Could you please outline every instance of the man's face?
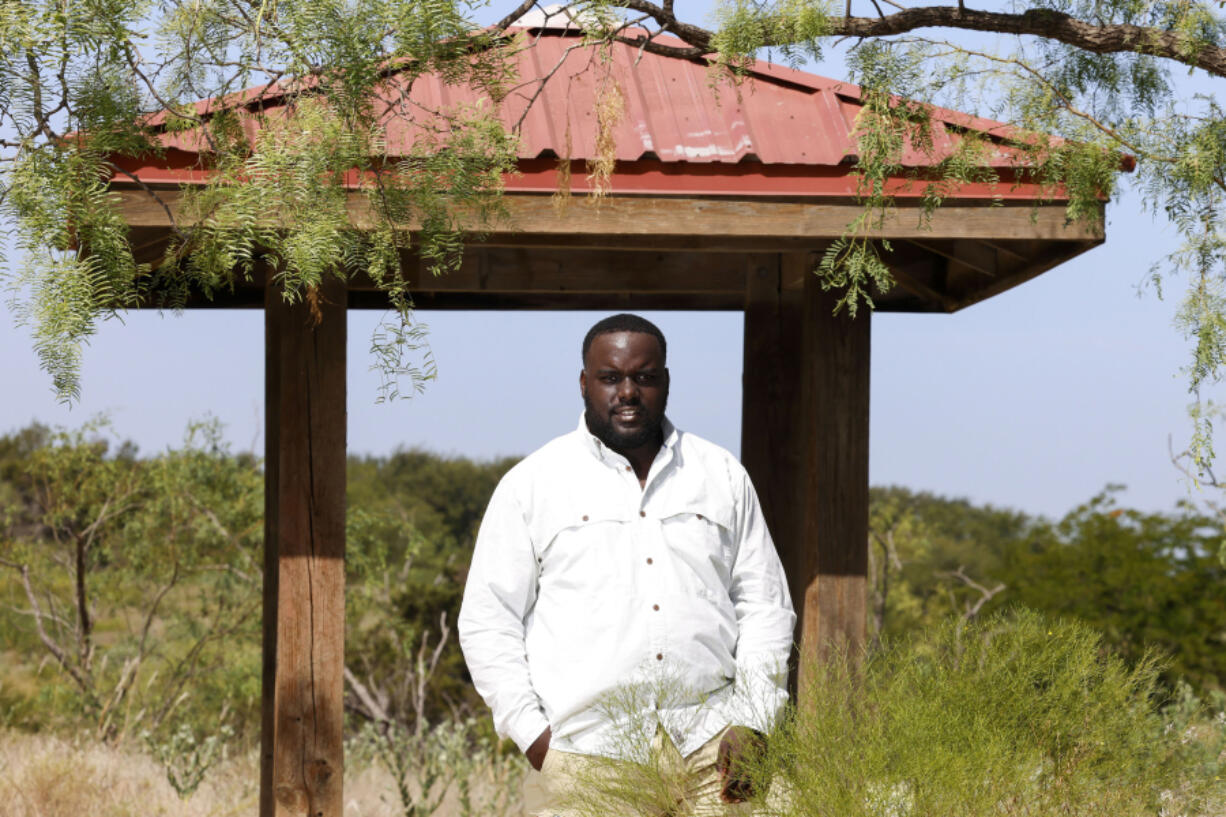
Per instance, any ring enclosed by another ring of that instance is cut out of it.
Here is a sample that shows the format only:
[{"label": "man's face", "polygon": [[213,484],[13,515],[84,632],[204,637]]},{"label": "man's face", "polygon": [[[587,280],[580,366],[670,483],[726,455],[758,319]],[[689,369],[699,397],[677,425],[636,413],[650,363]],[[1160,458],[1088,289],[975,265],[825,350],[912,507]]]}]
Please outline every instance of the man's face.
[{"label": "man's face", "polygon": [[607,446],[616,451],[625,452],[661,442],[663,421],[668,395],[669,379],[658,341],[650,334],[635,332],[615,332],[595,336],[590,346],[580,378],[581,393],[584,399],[587,424],[590,431]]}]

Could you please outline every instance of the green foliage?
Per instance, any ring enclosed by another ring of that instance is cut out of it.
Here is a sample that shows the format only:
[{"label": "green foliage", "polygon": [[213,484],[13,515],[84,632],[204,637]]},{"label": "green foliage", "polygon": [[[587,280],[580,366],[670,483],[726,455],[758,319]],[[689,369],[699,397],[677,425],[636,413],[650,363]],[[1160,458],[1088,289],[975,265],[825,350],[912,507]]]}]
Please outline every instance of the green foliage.
[{"label": "green foliage", "polygon": [[1101,640],[1086,626],[1020,611],[964,628],[950,621],[928,635],[901,640],[862,658],[841,657],[811,671],[815,705],[797,711],[771,739],[760,777],[775,781],[762,789],[771,813],[790,815],[1054,815],[1136,815],[1157,813],[1210,814],[1220,807],[1226,788],[1221,779],[1226,722],[1210,720],[1199,706],[1186,706],[1197,714],[1195,732],[1189,733],[1185,713],[1164,714],[1157,705],[1156,667],[1149,658],[1131,665],[1103,650]]},{"label": "green foliage", "polygon": [[1004,570],[1006,552],[1018,543],[1025,542],[1041,521],[1011,510],[977,506],[964,499],[949,499],[896,487],[871,489],[870,498],[869,574],[870,636],[890,638],[925,630],[953,616],[966,616],[983,597],[983,593],[957,576],[962,575],[990,590],[1003,583],[1005,588],[984,605],[990,610],[1009,600],[1011,575]]},{"label": "green foliage", "polygon": [[152,757],[164,768],[168,782],[181,799],[186,800],[198,789],[208,771],[219,762],[225,759],[226,742],[234,736],[234,730],[227,724],[222,723],[204,737],[199,737],[189,725],[183,723],[164,740],[159,740],[146,731],[143,736]]},{"label": "green foliage", "polygon": [[[846,309],[851,317],[855,317],[862,302],[871,309],[873,305],[870,293],[871,288],[882,294],[892,288],[893,276],[880,252],[891,250],[889,241],[876,242],[853,235],[843,235],[832,242],[823,254],[817,271],[821,276],[821,285],[824,290],[838,289],[842,292],[835,306],[836,310]],[[867,211],[859,216],[849,232],[860,230],[864,222],[872,219],[873,215]]]},{"label": "green foliage", "polygon": [[[0,722],[29,730],[82,724],[116,741],[144,730],[163,743],[180,727],[206,738],[223,708],[233,712],[238,741],[254,740],[260,691],[258,622],[263,506],[262,475],[255,457],[226,450],[216,422],[192,426],[181,448],[140,459],[131,445],[110,442],[102,422],[72,432],[35,426],[0,437],[0,661]],[[486,464],[406,450],[386,458],[351,458],[349,481],[347,635],[351,669],[372,688],[388,692],[387,714],[414,729],[419,715],[432,725],[455,715],[482,711],[454,639],[440,637],[439,622],[455,622],[468,560],[485,503],[512,459]],[[422,643],[442,647],[419,699],[411,693]],[[62,663],[40,637],[19,569],[26,566],[49,640],[61,650]],[[83,597],[77,591],[77,554],[82,558]],[[78,601],[83,600],[88,625],[82,625]]]},{"label": "green foliage", "polygon": [[449,791],[455,790],[456,813],[462,817],[507,813],[517,797],[522,777],[527,770],[527,762],[515,747],[502,745],[473,719],[443,721],[430,729],[420,732],[395,722],[365,724],[347,746],[351,758],[359,762],[377,761],[391,774],[396,787],[401,813],[406,817],[428,817],[439,812]]},{"label": "green foliage", "polygon": [[[500,100],[510,78],[501,43],[471,22],[467,0],[310,0],[266,0],[262,2],[106,0],[69,8],[59,0],[26,0],[6,4],[0,18],[0,213],[15,222],[20,267],[7,277],[42,362],[62,400],[77,397],[82,347],[102,320],[140,302],[179,307],[193,291],[207,296],[267,272],[291,302],[311,295],[326,276],[365,277],[388,294],[394,318],[375,342],[386,379],[381,395],[412,394],[431,373],[414,358],[417,341],[401,255],[413,244],[437,275],[456,266],[464,242],[498,215],[502,173],[513,169],[514,141],[487,108],[427,112],[397,100],[421,73],[436,72],[448,82],[473,85]],[[174,224],[175,238],[162,260],[140,264],[107,186],[124,159],[161,153],[156,137],[164,130],[198,144],[207,183],[189,191]],[[383,138],[390,125],[422,132],[402,162],[385,162]],[[251,86],[281,106],[275,114],[232,95]],[[350,213],[345,191],[356,188],[369,199],[364,213]],[[164,124],[148,115],[163,112]]]},{"label": "green foliage", "polygon": [[473,690],[457,646],[450,638],[480,517],[496,483],[512,461],[485,465],[412,451],[399,452],[388,459],[350,460],[346,618],[347,709],[353,714],[357,733],[351,747],[359,757],[373,760],[392,776],[404,817],[423,817],[438,812],[448,791],[455,790],[463,816],[506,812],[527,764],[518,750],[497,741],[487,719],[473,717],[485,710]]},{"label": "green foliage", "polygon": [[[5,203],[23,226],[16,244],[25,254],[25,264],[18,277],[19,285],[29,286],[30,296],[18,310],[18,319],[32,328],[35,348],[44,369],[51,374],[57,394],[66,401],[78,395],[77,377],[83,344],[94,331],[97,319],[133,302],[131,292],[140,271],[126,242],[126,226],[111,206],[107,196],[102,155],[92,150],[80,151],[57,145],[33,154],[15,166],[1,189]],[[93,249],[87,254],[79,250],[84,241]]]},{"label": "green foliage", "polygon": [[1217,555],[1223,536],[1222,517],[1184,505],[1175,513],[1146,513],[1119,507],[1110,488],[1055,522],[1010,511],[893,488],[872,491],[869,552],[869,633],[893,638],[926,629],[953,615],[971,619],[1020,604],[1049,615],[1075,619],[1095,629],[1114,653],[1131,662],[1152,651],[1163,659],[1159,680],[1168,690],[1187,682],[1202,694],[1226,688],[1226,611],[1219,602],[1226,573]]},{"label": "green foliage", "polygon": [[183,448],[151,460],[138,460],[130,444],[111,450],[103,423],[93,423],[78,431],[45,431],[36,427],[6,440],[9,458],[3,464],[5,505],[0,550],[1,648],[33,657],[35,693],[43,704],[26,711],[46,724],[60,719],[89,725],[104,740],[120,740],[137,728],[157,729],[173,715],[190,720],[215,711],[231,698],[244,717],[255,711],[258,699],[258,651],[255,640],[259,594],[258,546],[262,532],[262,480],[251,459],[229,455],[213,422],[191,427]]},{"label": "green foliage", "polygon": [[1018,541],[1006,551],[1003,578],[1010,583],[1009,600],[1059,615],[1077,618],[1098,630],[1115,652],[1130,661],[1139,661],[1145,653],[1157,649],[1164,657],[1163,682],[1172,689],[1180,680],[1202,690],[1226,687],[1226,609],[1221,602],[1226,573],[1215,554],[1223,534],[1220,520],[1188,511],[1177,515],[1144,513],[1117,507],[1107,492],[1067,514],[1056,526],[1039,526],[1026,541]]},{"label": "green foliage", "polygon": [[[1226,797],[1226,715],[1220,693],[1207,705],[1183,686],[1166,707],[1151,655],[1130,663],[1110,653],[1093,630],[1082,624],[1021,610],[968,624],[953,617],[858,655],[837,654],[802,672],[810,702],[789,712],[767,738],[765,752],[743,758],[740,766],[754,781],[753,813],[789,817],[945,817],[949,815],[1088,815],[1217,814]],[[682,796],[694,786],[683,767],[665,762],[651,746],[654,729],[640,731],[637,747],[624,747],[617,758],[595,758],[578,771],[574,809],[583,814],[705,814]]]},{"label": "green foliage", "polygon": [[745,2],[745,0],[720,0],[713,13],[719,27],[711,44],[721,64],[735,66],[743,64],[743,57],[754,54],[774,42],[784,59],[791,64],[797,65],[805,58],[820,60],[822,56],[822,40],[830,34],[830,20],[835,11],[834,4],[820,0],[782,0],[772,3]]},{"label": "green foliage", "polygon": [[[1082,43],[1060,41],[1054,36],[1018,36],[1003,28],[992,39],[962,29],[957,21],[898,36],[860,37],[848,50],[847,61],[862,90],[864,110],[856,124],[859,191],[864,209],[816,269],[826,287],[844,291],[837,307],[853,311],[858,302],[871,305],[871,290],[890,287],[889,249],[863,236],[894,208],[884,180],[898,177],[920,185],[928,213],[958,183],[1011,184],[1011,179],[976,161],[985,149],[1011,152],[1022,171],[1013,179],[1037,181],[1054,197],[1065,199],[1071,222],[1098,221],[1101,202],[1126,187],[1139,191],[1146,207],[1170,220],[1179,230],[1183,245],[1152,267],[1155,284],[1183,275],[1188,281],[1176,324],[1193,345],[1186,374],[1194,402],[1192,455],[1201,470],[1212,461],[1212,425],[1202,403],[1223,375],[1226,352],[1226,304],[1221,291],[1226,278],[1226,116],[1217,95],[1223,78],[1219,68],[1209,75],[1183,68],[1208,50],[1226,45],[1226,23],[1221,2],[1140,3],[1133,0],[1049,0],[1010,7],[1030,21],[1070,19],[1086,27],[1129,25],[1127,51],[1099,54],[1093,36]],[[711,41],[722,65],[742,66],[765,48],[817,54],[838,34],[843,15],[866,10],[803,2],[755,3],[727,0],[718,6]],[[927,123],[931,103],[1010,122],[1012,131],[984,136],[963,128],[951,131],[959,157],[935,157]],[[919,174],[900,162],[904,146],[939,163]],[[1124,155],[1137,159],[1135,176],[1120,178]],[[1174,52],[1159,58],[1158,41],[1176,37]],[[902,17],[892,9],[877,7],[868,15]]]},{"label": "green foliage", "polygon": [[[387,458],[350,458],[348,500],[349,593],[347,597],[347,639],[354,657],[353,669],[366,681],[391,690],[412,681],[419,649],[427,639],[432,649],[441,637],[440,614],[449,628],[457,619],[466,574],[480,521],[496,483],[515,461],[509,458],[484,464],[461,458],[446,458],[420,451],[400,451]],[[419,715],[434,724],[446,713],[483,711],[483,705],[472,689],[458,644],[452,639],[442,644],[436,669],[417,710],[406,690],[389,698],[387,714],[411,725]]]}]

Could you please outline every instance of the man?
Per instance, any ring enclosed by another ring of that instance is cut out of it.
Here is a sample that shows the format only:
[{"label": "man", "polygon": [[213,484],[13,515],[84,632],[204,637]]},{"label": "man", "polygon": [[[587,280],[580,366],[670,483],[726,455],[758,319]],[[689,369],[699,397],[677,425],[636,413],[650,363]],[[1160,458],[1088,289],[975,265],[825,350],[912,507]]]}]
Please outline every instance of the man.
[{"label": "man", "polygon": [[498,733],[515,741],[538,773],[543,802],[530,806],[530,814],[575,814],[597,758],[633,756],[633,740],[650,741],[658,767],[684,773],[688,781],[661,811],[720,814],[750,793],[738,768],[786,703],[786,665],[795,619],[783,572],[746,471],[726,450],[674,427],[664,415],[669,389],[665,337],[653,323],[622,313],[597,322],[584,338],[579,386],[585,409],[577,429],[547,444],[510,470],[496,488],[480,528],[459,619],[460,642],[476,687],[492,710]]}]

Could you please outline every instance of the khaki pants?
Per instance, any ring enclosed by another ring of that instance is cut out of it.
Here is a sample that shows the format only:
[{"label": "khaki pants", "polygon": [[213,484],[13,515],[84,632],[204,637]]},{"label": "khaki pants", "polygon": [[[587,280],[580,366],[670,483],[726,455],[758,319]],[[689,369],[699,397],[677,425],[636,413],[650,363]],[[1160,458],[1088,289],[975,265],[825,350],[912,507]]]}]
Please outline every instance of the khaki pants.
[{"label": "khaki pants", "polygon": [[749,804],[726,804],[720,799],[721,780],[715,766],[718,748],[724,732],[718,734],[684,759],[663,729],[658,729],[652,743],[650,757],[647,763],[635,763],[552,750],[548,750],[541,772],[529,771],[524,786],[525,813],[531,817],[732,817],[752,814]]}]

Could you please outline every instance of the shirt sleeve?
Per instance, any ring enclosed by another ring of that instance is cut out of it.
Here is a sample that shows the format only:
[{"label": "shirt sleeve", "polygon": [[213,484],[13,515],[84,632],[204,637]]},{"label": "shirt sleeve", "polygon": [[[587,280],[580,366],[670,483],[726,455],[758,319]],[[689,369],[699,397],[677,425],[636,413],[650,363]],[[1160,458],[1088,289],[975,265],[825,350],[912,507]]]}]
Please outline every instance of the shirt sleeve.
[{"label": "shirt sleeve", "polygon": [[535,603],[537,592],[537,562],[522,509],[503,480],[495,491],[480,526],[458,620],[460,644],[476,689],[491,709],[497,734],[510,738],[525,752],[549,724],[531,682],[525,648],[525,619]]},{"label": "shirt sleeve", "polygon": [[785,574],[763,516],[757,495],[747,474],[742,471],[739,476],[740,485],[734,487],[738,494],[739,513],[736,521],[738,546],[732,572],[729,594],[734,606],[738,626],[735,689],[729,720],[735,724],[748,726],[765,732],[771,729],[787,702],[788,659],[792,648],[795,619]]}]

